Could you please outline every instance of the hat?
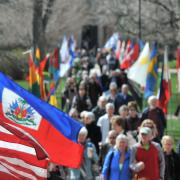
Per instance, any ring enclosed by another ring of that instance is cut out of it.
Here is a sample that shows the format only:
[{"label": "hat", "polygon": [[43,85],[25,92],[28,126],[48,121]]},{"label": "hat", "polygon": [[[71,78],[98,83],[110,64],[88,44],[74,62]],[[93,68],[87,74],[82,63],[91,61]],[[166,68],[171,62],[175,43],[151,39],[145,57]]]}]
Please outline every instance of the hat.
[{"label": "hat", "polygon": [[144,127],[140,128],[140,134],[147,134],[148,135],[152,133],[151,129],[147,127]]}]

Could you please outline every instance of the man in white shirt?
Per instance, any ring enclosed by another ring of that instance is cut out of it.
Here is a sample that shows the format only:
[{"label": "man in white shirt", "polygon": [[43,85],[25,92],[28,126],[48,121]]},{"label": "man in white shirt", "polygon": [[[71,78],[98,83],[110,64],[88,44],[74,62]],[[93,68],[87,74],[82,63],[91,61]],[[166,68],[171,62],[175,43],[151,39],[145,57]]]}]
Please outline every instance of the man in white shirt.
[{"label": "man in white shirt", "polygon": [[106,141],[106,139],[108,135],[109,130],[111,130],[111,124],[110,120],[111,118],[114,114],[114,105],[112,103],[108,103],[107,105],[106,103],[106,114],[102,116],[98,119],[97,126],[99,126],[101,128],[102,138],[102,143],[103,145]]}]

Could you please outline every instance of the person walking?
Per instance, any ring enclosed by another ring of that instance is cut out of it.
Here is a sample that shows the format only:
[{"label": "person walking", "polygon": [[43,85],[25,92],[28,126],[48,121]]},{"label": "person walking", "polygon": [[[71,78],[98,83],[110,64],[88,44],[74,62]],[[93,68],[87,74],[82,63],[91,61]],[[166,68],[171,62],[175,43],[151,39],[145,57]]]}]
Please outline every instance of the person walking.
[{"label": "person walking", "polygon": [[134,178],[137,179],[156,180],[164,180],[165,164],[163,152],[159,144],[152,141],[152,132],[150,128],[146,127],[141,127],[139,133],[140,131],[140,142],[136,144],[132,147],[130,163],[130,167],[134,174]]},{"label": "person walking", "polygon": [[128,147],[128,139],[125,134],[121,134],[117,136],[116,141],[116,148],[114,151],[110,151],[107,155],[105,159],[105,160],[102,171],[102,177],[101,175],[102,180],[130,180],[131,178],[131,172],[129,167],[130,157],[130,151]]}]

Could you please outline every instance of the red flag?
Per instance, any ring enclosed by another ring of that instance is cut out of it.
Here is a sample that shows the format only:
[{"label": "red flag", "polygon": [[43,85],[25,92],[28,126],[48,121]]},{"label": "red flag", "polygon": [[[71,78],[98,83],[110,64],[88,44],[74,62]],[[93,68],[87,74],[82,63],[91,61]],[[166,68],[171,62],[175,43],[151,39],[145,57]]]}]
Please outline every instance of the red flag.
[{"label": "red flag", "polygon": [[129,46],[129,52],[128,50],[124,57],[120,66],[121,69],[128,69],[130,66],[131,68],[131,66],[138,57],[139,55],[139,45],[137,43],[134,45],[131,44],[131,46]]},{"label": "red flag", "polygon": [[39,73],[38,72],[39,76],[39,83],[40,89],[41,99],[46,100],[46,94],[45,90],[44,77],[43,72],[47,62],[48,58],[48,56],[46,56],[40,63],[40,65],[38,69]]},{"label": "red flag", "polygon": [[[50,161],[60,165],[62,165],[74,168],[78,168],[81,163],[83,152],[83,146],[78,143],[78,136],[79,132],[82,127],[80,123],[74,120],[66,114],[62,112],[58,109],[39,99],[18,85],[2,73],[0,73],[0,108],[1,122],[9,126],[14,128],[16,132],[20,131],[20,133],[28,135],[30,139],[35,141],[45,151]],[[18,133],[15,134],[20,138],[23,137]]]},{"label": "red flag", "polygon": [[36,153],[33,147],[25,141],[22,140],[17,137],[9,131],[3,127],[1,125],[0,127],[0,179],[14,180],[25,179],[27,180],[36,179],[40,180],[47,179],[47,172],[48,160],[38,160],[36,156]]},{"label": "red flag", "polygon": [[38,97],[40,97],[40,92],[38,80],[38,75],[37,68],[33,60],[32,55],[30,52],[28,61],[29,67],[29,76],[28,80],[29,78],[29,83],[30,91],[35,95]]},{"label": "red flag", "polygon": [[178,91],[180,94],[180,46],[179,46],[176,51],[176,62],[177,72],[178,86]]},{"label": "red flag", "polygon": [[46,96],[44,82],[44,77],[43,72],[47,62],[48,58],[48,56],[46,56],[39,64],[38,62],[39,66],[37,66],[33,60],[32,55],[30,52],[29,57],[29,79],[28,77],[29,81],[29,85],[32,93],[38,97],[41,97],[44,101],[46,98]]},{"label": "red flag", "polygon": [[170,76],[168,64],[168,60],[167,47],[165,47],[164,58],[162,69],[161,79],[159,93],[158,92],[159,103],[160,109],[161,107],[165,114],[166,113],[167,113],[168,102],[169,102],[171,95],[171,87]]}]

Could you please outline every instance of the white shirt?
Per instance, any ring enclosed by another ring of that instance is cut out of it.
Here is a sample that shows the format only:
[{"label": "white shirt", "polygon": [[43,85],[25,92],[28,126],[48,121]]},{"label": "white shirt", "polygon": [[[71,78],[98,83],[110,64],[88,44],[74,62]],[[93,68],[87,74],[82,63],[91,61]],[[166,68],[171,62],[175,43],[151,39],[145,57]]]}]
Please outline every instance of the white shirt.
[{"label": "white shirt", "polygon": [[110,120],[108,116],[108,114],[106,114],[102,116],[98,119],[97,126],[99,126],[101,130],[102,136],[102,143],[103,145],[106,141],[106,139],[108,135],[108,133],[110,129]]}]

